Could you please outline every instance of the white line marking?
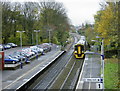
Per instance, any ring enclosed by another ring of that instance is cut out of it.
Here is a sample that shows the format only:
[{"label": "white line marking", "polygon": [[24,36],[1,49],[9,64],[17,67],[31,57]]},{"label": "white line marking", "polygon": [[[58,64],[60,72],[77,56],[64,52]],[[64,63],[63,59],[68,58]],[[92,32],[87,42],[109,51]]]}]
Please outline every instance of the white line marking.
[{"label": "white line marking", "polygon": [[[91,63],[90,74],[90,79],[92,76],[92,57],[90,61],[91,61]],[[89,88],[88,88],[89,90],[91,86],[91,82],[89,82]]]}]

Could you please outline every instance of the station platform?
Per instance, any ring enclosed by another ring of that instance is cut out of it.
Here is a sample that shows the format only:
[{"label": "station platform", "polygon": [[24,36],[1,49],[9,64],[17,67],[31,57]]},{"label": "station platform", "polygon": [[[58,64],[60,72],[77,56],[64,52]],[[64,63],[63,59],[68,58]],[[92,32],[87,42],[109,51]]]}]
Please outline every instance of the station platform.
[{"label": "station platform", "polygon": [[84,60],[84,61],[81,73],[76,87],[76,91],[78,90],[79,91],[80,89],[84,90],[84,89],[88,90],[103,89],[103,78],[101,76],[101,66],[102,68],[101,61],[101,56],[100,55],[92,54],[87,54]]},{"label": "station platform", "polygon": [[22,85],[22,84],[26,82],[38,72],[40,72],[42,70],[53,61],[54,61],[55,58],[63,52],[64,51],[60,51],[60,49],[55,48],[49,52],[46,53],[46,54],[39,57],[37,58],[39,59],[35,59],[31,62],[29,63],[31,64],[24,65],[22,69],[20,68],[19,68],[15,70],[3,70],[2,75],[2,89],[6,90],[7,89],[15,89]]}]

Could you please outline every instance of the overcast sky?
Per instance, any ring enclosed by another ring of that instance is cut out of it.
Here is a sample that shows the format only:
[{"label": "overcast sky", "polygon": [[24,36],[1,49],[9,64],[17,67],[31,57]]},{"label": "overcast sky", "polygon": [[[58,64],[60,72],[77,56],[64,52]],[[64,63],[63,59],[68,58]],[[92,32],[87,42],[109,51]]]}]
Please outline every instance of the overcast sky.
[{"label": "overcast sky", "polygon": [[[86,22],[93,23],[94,21],[94,16],[96,13],[100,8],[100,7],[99,3],[104,0],[54,0],[57,1],[62,2],[67,10],[67,14],[70,19],[72,24],[75,25],[81,25],[81,24]],[[12,0],[15,1],[22,1],[20,2],[27,1],[44,1],[42,0]]]},{"label": "overcast sky", "polygon": [[93,23],[94,21],[94,16],[99,9],[100,9],[100,5],[98,4],[103,0],[55,0],[58,1],[63,2],[63,3],[66,8],[68,12],[67,11],[68,16],[70,19],[73,25],[79,25],[86,22]]}]

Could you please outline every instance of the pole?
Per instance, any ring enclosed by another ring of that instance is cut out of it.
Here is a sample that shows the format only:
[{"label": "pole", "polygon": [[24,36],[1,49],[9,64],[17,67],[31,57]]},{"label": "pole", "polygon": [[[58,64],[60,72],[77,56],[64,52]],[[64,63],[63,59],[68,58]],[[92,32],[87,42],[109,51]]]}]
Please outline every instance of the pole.
[{"label": "pole", "polygon": [[21,43],[20,41],[21,48],[22,50],[22,32],[20,32],[20,37],[21,41],[20,39]]},{"label": "pole", "polygon": [[37,46],[38,44],[38,32],[37,34]]},{"label": "pole", "polygon": [[36,32],[36,46],[37,44],[37,30]]},{"label": "pole", "polygon": [[37,33],[41,31],[39,30],[34,30],[35,33],[36,31],[36,45],[38,45],[38,34]]},{"label": "pole", "polygon": [[103,90],[104,88],[104,38],[102,38],[101,51],[101,59],[102,63],[101,61],[102,65],[102,71],[103,83]]},{"label": "pole", "polygon": [[22,32],[26,32],[24,31],[15,31],[20,33],[20,46],[22,50]]},{"label": "pole", "polygon": [[33,43],[33,31],[32,33],[32,45]]},{"label": "pole", "polygon": [[102,42],[101,46],[102,44],[101,49],[101,54],[104,55],[104,39],[102,37]]},{"label": "pole", "polygon": [[49,31],[49,44],[50,42],[50,29]]}]

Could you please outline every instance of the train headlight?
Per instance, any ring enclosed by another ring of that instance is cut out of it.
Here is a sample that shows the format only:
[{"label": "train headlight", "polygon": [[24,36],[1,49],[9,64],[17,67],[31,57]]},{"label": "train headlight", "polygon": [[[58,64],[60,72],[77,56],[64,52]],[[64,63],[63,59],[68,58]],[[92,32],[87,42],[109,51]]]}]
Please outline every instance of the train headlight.
[{"label": "train headlight", "polygon": [[77,53],[77,51],[74,51],[74,53]]}]

